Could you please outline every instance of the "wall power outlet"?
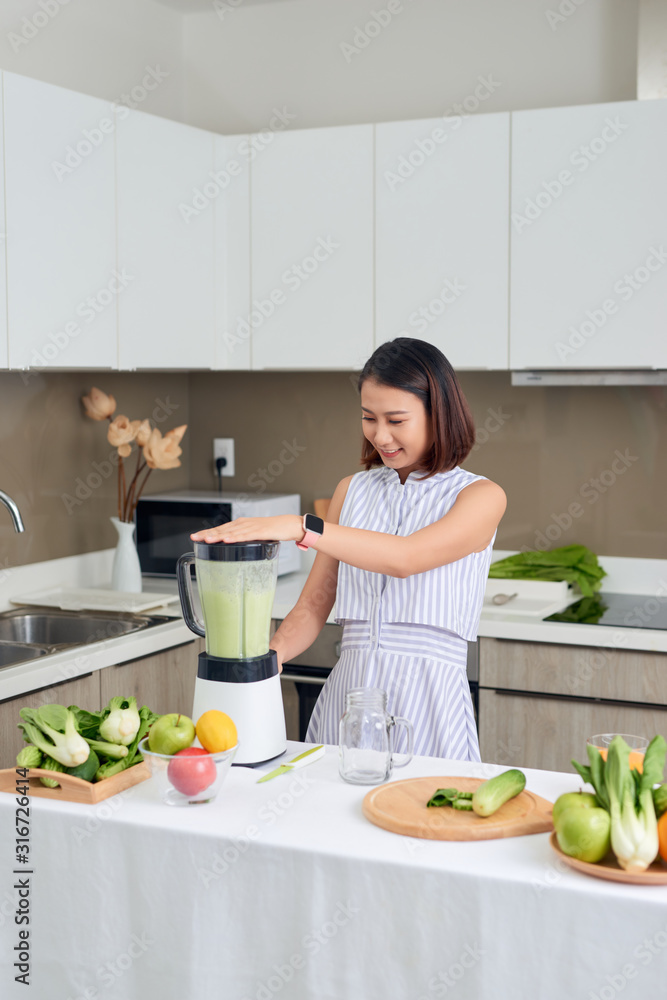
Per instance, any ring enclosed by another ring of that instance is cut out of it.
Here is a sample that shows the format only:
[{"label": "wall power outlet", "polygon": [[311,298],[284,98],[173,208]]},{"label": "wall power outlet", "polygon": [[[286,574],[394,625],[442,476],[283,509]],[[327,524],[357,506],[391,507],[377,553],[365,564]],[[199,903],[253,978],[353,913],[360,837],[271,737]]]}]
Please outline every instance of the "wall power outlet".
[{"label": "wall power outlet", "polygon": [[222,475],[226,477],[233,477],[235,473],[234,446],[234,439],[228,439],[216,438],[213,442],[213,463],[214,473],[217,479],[216,459],[223,457],[226,459],[226,464],[222,470]]}]

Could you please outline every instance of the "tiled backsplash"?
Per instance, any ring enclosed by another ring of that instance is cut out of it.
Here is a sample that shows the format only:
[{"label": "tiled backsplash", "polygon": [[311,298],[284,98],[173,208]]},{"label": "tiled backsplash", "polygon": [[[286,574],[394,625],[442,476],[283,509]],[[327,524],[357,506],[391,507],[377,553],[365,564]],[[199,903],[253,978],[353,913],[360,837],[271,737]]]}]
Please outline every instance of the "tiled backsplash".
[{"label": "tiled backsplash", "polygon": [[[340,478],[358,470],[361,437],[358,396],[352,374],[337,372],[114,373],[86,372],[24,375],[0,372],[0,486],[18,501],[26,526],[25,535],[15,535],[7,512],[0,506],[0,573],[4,567],[109,547],[116,541],[109,519],[116,510],[116,476],[104,464],[111,450],[106,440],[105,426],[84,418],[79,399],[93,384],[117,397],[118,412],[133,418],[148,416],[164,431],[187,422],[181,469],[152,474],[147,492],[187,488],[215,489],[211,454],[213,436],[235,438],[236,476],[223,479],[224,489],[248,492],[300,492],[304,511],[312,508],[313,499],[331,495]],[[463,467],[501,483],[510,501],[496,540],[498,548],[549,547],[583,541],[599,554],[667,558],[667,390],[663,388],[511,387],[509,373],[468,372],[460,376],[478,427],[478,444]]]}]

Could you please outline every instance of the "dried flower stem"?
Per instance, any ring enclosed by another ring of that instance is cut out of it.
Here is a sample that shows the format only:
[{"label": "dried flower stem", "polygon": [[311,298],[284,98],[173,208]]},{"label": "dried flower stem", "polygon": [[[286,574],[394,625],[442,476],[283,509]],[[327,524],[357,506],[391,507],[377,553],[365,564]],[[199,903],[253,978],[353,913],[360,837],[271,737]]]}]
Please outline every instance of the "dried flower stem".
[{"label": "dried flower stem", "polygon": [[[136,497],[131,508],[130,515],[130,519],[132,519],[135,510],[142,493],[152,469],[148,467],[148,469],[141,485],[137,492]],[[146,466],[142,466],[143,469]]]}]

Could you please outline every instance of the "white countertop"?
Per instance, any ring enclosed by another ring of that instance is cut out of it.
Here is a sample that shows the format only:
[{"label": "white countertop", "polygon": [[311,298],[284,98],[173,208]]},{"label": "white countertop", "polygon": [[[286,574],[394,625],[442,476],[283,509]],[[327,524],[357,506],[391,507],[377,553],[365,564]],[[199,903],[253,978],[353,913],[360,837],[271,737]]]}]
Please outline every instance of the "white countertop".
[{"label": "white countertop", "polygon": [[[68,680],[95,670],[152,654],[191,641],[194,637],[181,618],[179,606],[173,604],[147,612],[173,617],[173,621],[147,630],[39,658],[0,670],[0,701]],[[509,612],[481,617],[478,636],[561,644],[667,652],[667,631],[550,622]],[[114,549],[1,570],[0,575],[0,612],[12,608],[11,596],[51,586],[108,587]],[[667,560],[633,559],[617,557],[600,557],[600,563],[609,575],[604,578],[601,592],[636,594],[639,609],[667,601]],[[302,556],[302,571],[278,577],[272,618],[282,620],[294,607],[303,588],[316,553],[310,550]],[[144,577],[144,589],[172,594],[177,591],[176,580]],[[496,551],[493,559],[504,558],[510,552]],[[333,612],[327,623],[334,624]]]}]

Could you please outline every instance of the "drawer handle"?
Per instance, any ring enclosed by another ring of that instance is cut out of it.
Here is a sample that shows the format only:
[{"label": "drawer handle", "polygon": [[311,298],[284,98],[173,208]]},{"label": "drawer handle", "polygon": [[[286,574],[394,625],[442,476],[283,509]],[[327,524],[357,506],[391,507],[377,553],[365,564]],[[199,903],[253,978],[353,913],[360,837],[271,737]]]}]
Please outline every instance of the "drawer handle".
[{"label": "drawer handle", "polygon": [[337,640],[334,646],[334,651],[336,658],[340,658],[342,650],[342,644],[341,640]]},{"label": "drawer handle", "polygon": [[325,678],[296,675],[283,672],[280,674],[282,680],[291,681],[298,683],[304,683],[319,686],[323,686],[327,682]]}]

